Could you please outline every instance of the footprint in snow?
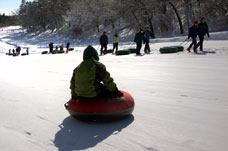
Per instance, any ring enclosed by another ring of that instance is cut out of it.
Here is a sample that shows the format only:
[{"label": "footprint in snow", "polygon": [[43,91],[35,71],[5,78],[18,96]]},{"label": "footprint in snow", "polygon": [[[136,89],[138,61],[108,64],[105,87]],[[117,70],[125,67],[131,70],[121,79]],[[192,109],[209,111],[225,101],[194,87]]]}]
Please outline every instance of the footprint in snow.
[{"label": "footprint in snow", "polygon": [[188,97],[188,95],[179,95],[183,97]]},{"label": "footprint in snow", "polygon": [[27,131],[23,131],[26,133],[24,134],[31,135],[31,133]]}]

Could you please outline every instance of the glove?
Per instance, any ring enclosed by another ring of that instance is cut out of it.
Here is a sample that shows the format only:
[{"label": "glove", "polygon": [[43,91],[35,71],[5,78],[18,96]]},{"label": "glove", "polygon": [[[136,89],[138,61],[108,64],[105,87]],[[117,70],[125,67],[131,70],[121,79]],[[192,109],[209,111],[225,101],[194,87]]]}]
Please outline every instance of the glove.
[{"label": "glove", "polygon": [[122,97],[124,94],[120,91],[118,91],[117,94],[118,97]]}]

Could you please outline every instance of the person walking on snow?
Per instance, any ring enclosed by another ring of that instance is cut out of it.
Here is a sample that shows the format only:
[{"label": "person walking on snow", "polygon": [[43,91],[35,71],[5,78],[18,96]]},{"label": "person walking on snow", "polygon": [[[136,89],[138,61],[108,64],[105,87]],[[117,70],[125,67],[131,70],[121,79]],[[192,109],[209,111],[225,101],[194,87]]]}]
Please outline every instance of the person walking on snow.
[{"label": "person walking on snow", "polygon": [[190,53],[191,51],[190,50],[193,45],[193,49],[196,54],[197,52],[196,48],[197,42],[197,40],[196,39],[199,33],[198,30],[198,21],[194,21],[194,23],[192,27],[190,29],[189,27],[189,32],[187,40],[189,40],[191,36],[192,42],[187,49]]},{"label": "person walking on snow", "polygon": [[[100,51],[100,55],[102,55],[102,52],[104,54],[108,53],[107,52],[108,38],[107,33],[104,31],[103,35],[100,37],[100,43],[101,47]],[[104,48],[104,52],[103,50]]]},{"label": "person walking on snow", "polygon": [[205,18],[201,18],[201,21],[199,25],[198,24],[199,34],[199,40],[201,40],[197,43],[196,48],[197,49],[200,45],[200,51],[203,51],[203,45],[204,37],[207,33],[208,39],[210,37],[208,29],[208,26],[205,20]]},{"label": "person walking on snow", "polygon": [[70,44],[70,42],[67,42],[66,49],[67,49],[66,52],[67,54],[69,52]]},{"label": "person walking on snow", "polygon": [[117,52],[118,50],[118,46],[119,38],[117,33],[116,32],[113,38],[113,49],[112,53],[114,53],[115,48]]},{"label": "person walking on snow", "polygon": [[110,74],[106,69],[105,65],[100,62],[99,61],[99,57],[97,52],[92,46],[88,46],[84,51],[83,56],[83,61],[74,69],[70,84],[71,94],[72,99],[75,100],[80,99],[84,100],[93,99],[101,97],[105,97],[109,96],[114,97],[118,96],[119,97],[123,96],[123,93],[119,91]]},{"label": "person walking on snow", "polygon": [[145,45],[144,52],[146,53],[150,53],[150,45],[149,47],[150,34],[151,34],[149,28],[148,26],[145,32],[145,41],[144,39]]},{"label": "person walking on snow", "polygon": [[140,51],[142,47],[142,44],[144,40],[144,32],[141,28],[140,31],[141,32],[139,32],[135,35],[134,42],[136,42],[136,55],[141,55]]},{"label": "person walking on snow", "polygon": [[53,48],[54,48],[53,42],[50,42],[49,45],[49,53],[52,53],[53,52]]}]

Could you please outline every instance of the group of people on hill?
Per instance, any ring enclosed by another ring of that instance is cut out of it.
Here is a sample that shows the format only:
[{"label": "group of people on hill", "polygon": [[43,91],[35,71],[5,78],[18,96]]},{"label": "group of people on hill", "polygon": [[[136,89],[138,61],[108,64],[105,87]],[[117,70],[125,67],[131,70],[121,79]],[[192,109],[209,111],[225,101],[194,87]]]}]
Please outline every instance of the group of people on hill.
[{"label": "group of people on hill", "polygon": [[[207,34],[208,38],[210,37],[209,33],[208,26],[204,17],[200,19],[202,20],[201,21],[198,25],[198,21],[194,21],[194,22],[193,26],[189,28],[189,32],[187,40],[192,39],[192,42],[187,49],[187,51],[191,52],[190,50],[192,47],[193,45],[193,50],[196,54],[197,53],[197,49],[200,45],[200,51],[203,51],[203,43],[205,35]],[[199,41],[197,44],[197,35],[199,37]]]},{"label": "group of people on hill", "polygon": [[[142,47],[142,44],[145,43],[145,45],[144,52],[146,53],[150,53],[150,49],[149,42],[151,33],[149,29],[149,27],[147,27],[145,31],[142,29],[140,29],[140,32],[139,32],[135,35],[134,42],[136,42],[136,55],[140,55],[141,54],[140,51]],[[99,41],[101,46],[100,51],[100,55],[108,53],[107,52],[108,38],[107,33],[108,32],[104,31],[102,36],[100,37]],[[115,33],[113,37],[113,47],[112,52],[113,54],[115,50],[118,51],[118,47],[119,39],[118,33]]]},{"label": "group of people on hill", "polygon": [[[84,51],[82,63],[74,69],[70,87],[71,91],[71,95],[73,100],[82,99],[95,99],[100,97],[111,96],[118,97],[123,96],[123,92],[119,91],[110,74],[106,69],[105,65],[99,62],[99,57],[97,52],[92,46],[88,46]],[[194,52],[197,52],[197,49],[200,45],[200,50],[203,51],[203,45],[204,37],[207,33],[208,38],[210,37],[207,24],[205,18],[201,18],[200,24],[198,24],[198,21],[195,21],[193,26],[189,29],[188,40],[192,37],[192,42],[187,49],[190,53],[190,49],[193,47]],[[145,31],[142,29],[135,35],[134,42],[136,42],[136,55],[141,55],[140,51],[144,42],[145,44],[144,53],[150,53],[150,49],[149,42],[151,34],[148,26]],[[104,32],[100,39],[100,43],[101,47],[100,52],[101,55],[107,51],[108,39],[107,32]],[[113,37],[113,47],[112,51],[114,52],[115,49],[118,50],[118,46],[119,38],[117,32]],[[199,36],[199,42],[195,39]]]},{"label": "group of people on hill", "polygon": [[[64,51],[64,44],[63,44],[59,46],[60,47],[56,46],[54,51],[54,45],[54,44],[55,43],[51,42],[49,44],[49,53],[53,53],[52,54],[59,52],[57,51]],[[66,47],[66,53],[68,53],[70,48],[70,42],[67,42]]]},{"label": "group of people on hill", "polygon": [[[12,49],[12,53],[10,48],[9,51],[10,52],[8,52],[10,56],[11,54],[17,56],[21,54],[21,47],[19,46],[17,46],[16,49]],[[26,55],[29,55],[29,48],[27,48],[26,51]]]}]

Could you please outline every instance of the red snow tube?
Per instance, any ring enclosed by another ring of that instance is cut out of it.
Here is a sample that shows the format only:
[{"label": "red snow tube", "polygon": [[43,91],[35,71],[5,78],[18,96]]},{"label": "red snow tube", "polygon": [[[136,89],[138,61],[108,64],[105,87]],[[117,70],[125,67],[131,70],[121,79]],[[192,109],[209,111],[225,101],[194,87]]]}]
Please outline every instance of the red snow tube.
[{"label": "red snow tube", "polygon": [[83,118],[98,117],[109,117],[107,118],[115,117],[119,117],[129,115],[133,112],[134,108],[134,100],[132,96],[128,93],[123,91],[121,91],[124,95],[125,96],[112,98],[111,97],[95,99],[96,100],[71,100],[65,104],[66,109],[67,109],[71,116],[76,117]]}]

